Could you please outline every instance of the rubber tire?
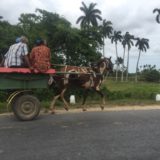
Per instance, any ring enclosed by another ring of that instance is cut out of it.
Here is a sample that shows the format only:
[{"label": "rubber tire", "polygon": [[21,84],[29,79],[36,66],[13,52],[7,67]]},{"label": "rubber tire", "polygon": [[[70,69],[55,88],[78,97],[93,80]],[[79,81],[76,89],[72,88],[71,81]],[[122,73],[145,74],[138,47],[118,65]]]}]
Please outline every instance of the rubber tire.
[{"label": "rubber tire", "polygon": [[16,100],[15,98],[12,108],[13,106],[13,111],[16,117],[20,120],[25,121],[29,121],[34,119],[39,115],[40,109],[41,107],[40,102],[35,96],[31,95],[24,95],[16,97]]}]

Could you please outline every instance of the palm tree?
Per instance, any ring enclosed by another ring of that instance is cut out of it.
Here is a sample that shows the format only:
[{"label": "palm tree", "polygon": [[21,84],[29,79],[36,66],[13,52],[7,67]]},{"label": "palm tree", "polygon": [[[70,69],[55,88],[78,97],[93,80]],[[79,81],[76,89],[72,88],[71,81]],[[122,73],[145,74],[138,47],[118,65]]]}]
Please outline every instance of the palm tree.
[{"label": "palm tree", "polygon": [[110,34],[111,35],[113,30],[112,23],[111,21],[106,21],[106,19],[104,19],[102,25],[100,26],[103,38],[103,57],[105,57],[105,48],[104,50],[105,44],[105,38],[108,38],[106,37],[110,38]]},{"label": "palm tree", "polygon": [[128,81],[128,75],[129,61],[129,52],[131,48],[131,46],[135,45],[134,44],[132,40],[134,39],[134,36],[129,34],[129,32],[126,32],[125,36],[127,48],[128,50],[127,54],[128,52],[127,58],[127,62],[126,75],[126,81]]},{"label": "palm tree", "polygon": [[126,80],[128,80],[128,75],[129,61],[129,52],[131,48],[131,46],[133,46],[134,45],[132,39],[134,39],[134,36],[129,34],[129,32],[126,32],[124,36],[123,37],[122,43],[124,51],[123,56],[123,60],[122,69],[123,67],[121,77],[121,81],[123,81],[124,67],[125,54],[126,46],[128,47],[128,54],[127,61],[126,76]]},{"label": "palm tree", "polygon": [[[117,46],[118,41],[121,42],[122,40],[122,38],[121,31],[114,31],[113,35],[111,37],[111,43],[115,43],[116,55],[116,61],[118,59],[118,55]],[[117,82],[118,70],[118,65],[116,65],[116,80]]]},{"label": "palm tree", "polygon": [[141,52],[145,52],[144,51],[146,52],[148,48],[149,50],[149,39],[141,38],[136,38],[137,41],[135,45],[137,48],[138,46],[139,52],[136,68],[136,73],[135,80],[137,83],[137,79],[138,67],[141,54]]},{"label": "palm tree", "polygon": [[156,17],[157,24],[158,23],[160,23],[160,9],[156,8],[153,10],[153,13],[157,12],[158,13]]},{"label": "palm tree", "polygon": [[[118,70],[122,71],[121,70],[120,67],[123,63],[123,58],[119,57],[118,57],[116,61],[116,63],[118,66]],[[122,69],[123,69],[123,68],[122,67]]]},{"label": "palm tree", "polygon": [[82,3],[82,7],[80,7],[80,9],[84,14],[84,15],[79,17],[76,22],[77,24],[80,23],[82,29],[83,28],[89,28],[90,24],[92,26],[98,26],[98,20],[102,20],[101,16],[99,15],[101,15],[101,11],[97,9],[95,9],[95,6],[98,4],[94,3],[89,3],[91,4],[87,7],[83,1]]},{"label": "palm tree", "polygon": [[122,67],[121,80],[123,83],[124,75],[124,68],[125,54],[127,41],[126,33],[123,37],[122,44],[124,52],[123,53],[123,60]]}]

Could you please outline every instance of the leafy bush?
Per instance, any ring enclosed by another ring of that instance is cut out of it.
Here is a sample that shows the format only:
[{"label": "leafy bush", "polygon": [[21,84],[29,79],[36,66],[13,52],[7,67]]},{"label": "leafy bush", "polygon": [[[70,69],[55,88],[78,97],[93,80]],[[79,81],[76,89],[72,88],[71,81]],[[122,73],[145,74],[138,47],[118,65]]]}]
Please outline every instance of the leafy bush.
[{"label": "leafy bush", "polygon": [[155,66],[145,65],[144,69],[141,71],[140,75],[140,79],[144,81],[151,82],[159,82],[160,80],[160,72],[157,70],[156,70]]}]

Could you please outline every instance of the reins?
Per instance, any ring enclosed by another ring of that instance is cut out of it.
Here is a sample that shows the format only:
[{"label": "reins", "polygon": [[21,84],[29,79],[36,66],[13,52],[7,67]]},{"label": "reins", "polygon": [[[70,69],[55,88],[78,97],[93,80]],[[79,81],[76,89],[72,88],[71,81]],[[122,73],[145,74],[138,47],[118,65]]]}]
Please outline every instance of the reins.
[{"label": "reins", "polygon": [[[60,76],[64,76],[68,74],[73,75],[90,75],[94,77],[95,78],[97,76],[103,76],[104,78],[109,76],[109,71],[108,71],[105,73],[100,73],[95,71],[94,68],[94,67],[77,66],[74,66],[63,64],[51,64],[51,66],[55,66],[64,67],[62,68],[58,71],[56,73],[54,76],[56,77],[57,75],[57,77]],[[96,63],[97,68],[100,64],[100,63],[104,62],[107,66],[107,62],[103,60],[102,60]],[[69,79],[78,79],[78,77],[75,78],[72,77],[72,78]],[[71,68],[70,70],[66,70],[69,68]],[[66,79],[66,77],[63,78]],[[61,70],[63,69],[64,71]]]}]

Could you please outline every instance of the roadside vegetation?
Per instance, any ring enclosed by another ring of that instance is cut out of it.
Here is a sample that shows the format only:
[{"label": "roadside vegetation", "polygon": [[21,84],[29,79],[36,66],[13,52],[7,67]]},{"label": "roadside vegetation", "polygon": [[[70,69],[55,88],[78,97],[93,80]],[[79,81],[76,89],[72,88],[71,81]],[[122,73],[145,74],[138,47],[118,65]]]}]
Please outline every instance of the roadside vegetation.
[{"label": "roadside vegetation", "polygon": [[[103,93],[105,94],[106,102],[106,107],[121,106],[125,106],[138,105],[140,106],[160,104],[160,102],[156,102],[155,97],[156,99],[156,94],[160,94],[160,85],[159,83],[151,82],[147,82],[141,81],[137,83],[134,81],[122,82],[113,80],[109,77],[104,83],[102,87]],[[50,90],[44,89],[46,90],[36,90],[34,94],[42,101],[42,108],[45,109],[49,109],[49,106],[55,92],[55,90]],[[71,108],[77,108],[81,107],[82,98],[83,92],[83,90],[76,89],[74,88],[75,89],[70,89],[65,95],[68,102],[69,102],[69,99],[70,95],[75,95],[76,99],[76,103],[75,105],[71,105]],[[97,107],[99,103],[100,97],[94,92],[93,91],[89,91],[88,98],[86,102],[87,106],[90,107]],[[0,95],[1,100],[3,100],[0,104],[0,112],[6,112],[7,110],[6,103],[5,101],[7,97],[7,93],[5,92],[1,92]],[[63,108],[63,103],[59,100],[56,104],[57,109],[59,109]],[[11,110],[10,108],[9,111]]]}]

